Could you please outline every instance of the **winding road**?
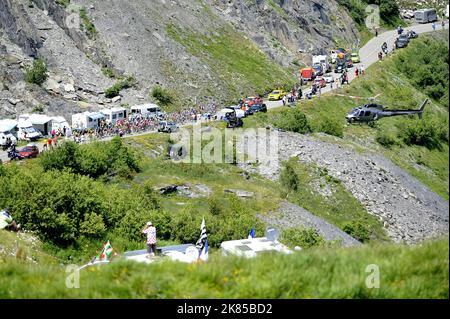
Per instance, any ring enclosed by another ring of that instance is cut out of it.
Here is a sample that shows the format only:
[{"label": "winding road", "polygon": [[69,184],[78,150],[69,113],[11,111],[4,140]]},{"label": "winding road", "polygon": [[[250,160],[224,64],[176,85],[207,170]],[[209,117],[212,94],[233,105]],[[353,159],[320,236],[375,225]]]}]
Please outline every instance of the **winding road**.
[{"label": "winding road", "polygon": [[[355,64],[355,66],[363,65],[367,69],[369,66],[378,61],[378,53],[381,49],[381,46],[385,41],[388,45],[389,50],[391,51],[398,33],[395,29],[391,31],[387,31],[373,38],[361,48],[359,52],[361,63]],[[431,24],[422,24],[418,25],[414,25],[407,28],[404,30],[413,30],[419,34],[433,31]],[[267,108],[270,109],[276,108],[282,106],[282,101],[266,101]],[[9,160],[5,151],[0,151],[0,160],[5,163]],[[325,94],[337,88],[334,86],[332,89],[328,84],[326,87],[322,88],[321,94]],[[355,77],[354,72],[348,72],[350,83]],[[441,24],[436,23],[437,27],[436,30],[442,30]],[[143,132],[145,133],[134,134],[133,136],[148,134],[152,132]],[[332,73],[335,78],[341,75],[339,74]],[[42,144],[38,145],[40,152],[42,151]],[[446,22],[446,30],[448,31],[449,26]],[[110,138],[106,138],[105,140],[112,139]],[[354,71],[354,68],[350,69]]]}]

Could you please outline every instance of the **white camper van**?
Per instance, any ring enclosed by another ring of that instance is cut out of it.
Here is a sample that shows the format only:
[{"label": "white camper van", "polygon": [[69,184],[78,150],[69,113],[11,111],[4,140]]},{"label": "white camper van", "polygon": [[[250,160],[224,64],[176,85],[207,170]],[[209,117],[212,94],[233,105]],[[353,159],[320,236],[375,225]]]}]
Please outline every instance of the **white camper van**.
[{"label": "white camper van", "polygon": [[148,104],[132,106],[131,108],[131,112],[132,116],[143,115],[141,116],[150,117],[156,117],[162,115],[163,113],[158,105],[150,103]]},{"label": "white camper van", "polygon": [[324,72],[325,73],[331,72],[331,66],[326,55],[318,55],[312,57],[312,62],[313,66],[317,65],[321,65]]},{"label": "white camper van", "polygon": [[1,120],[0,123],[0,147],[4,150],[11,145],[15,145],[17,142],[17,140],[13,133],[14,131],[14,134],[17,127],[17,121],[13,120]]},{"label": "white camper van", "polygon": [[100,112],[86,112],[82,113],[72,114],[72,128],[74,129],[81,130],[96,129],[100,127],[100,124],[101,120],[105,118],[104,114]]},{"label": "white camper van", "polygon": [[51,129],[56,131],[60,129],[62,131],[64,131],[64,126],[67,130],[70,126],[69,124],[64,117],[61,116],[51,117]]},{"label": "white camper van", "polygon": [[43,137],[42,133],[37,130],[33,125],[30,120],[21,118],[23,119],[19,119],[18,124],[18,138],[19,140],[30,141],[35,141],[42,137]]},{"label": "white camper van", "polygon": [[437,21],[437,14],[435,9],[421,9],[423,10],[418,10],[414,12],[415,21],[418,23],[427,23],[435,21]]},{"label": "white camper van", "polygon": [[31,122],[32,126],[37,130],[44,136],[49,135],[51,130],[51,119],[49,116],[40,114],[24,114],[20,116],[19,117],[19,121],[22,120]]},{"label": "white camper van", "polygon": [[128,118],[127,117],[127,111],[126,109],[121,107],[116,107],[118,108],[105,109],[101,110],[101,114],[102,112],[105,116],[106,121],[111,123],[114,124],[118,121],[121,120]]}]

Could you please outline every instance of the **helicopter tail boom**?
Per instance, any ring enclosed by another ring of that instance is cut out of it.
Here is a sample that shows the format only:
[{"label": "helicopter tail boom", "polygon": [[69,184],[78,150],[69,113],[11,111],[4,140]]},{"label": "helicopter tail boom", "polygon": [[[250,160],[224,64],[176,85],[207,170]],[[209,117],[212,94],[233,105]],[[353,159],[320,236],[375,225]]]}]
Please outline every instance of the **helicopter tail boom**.
[{"label": "helicopter tail boom", "polygon": [[425,99],[425,100],[422,104],[420,108],[418,114],[417,112],[419,119],[422,119],[424,109],[429,100],[427,99]]}]

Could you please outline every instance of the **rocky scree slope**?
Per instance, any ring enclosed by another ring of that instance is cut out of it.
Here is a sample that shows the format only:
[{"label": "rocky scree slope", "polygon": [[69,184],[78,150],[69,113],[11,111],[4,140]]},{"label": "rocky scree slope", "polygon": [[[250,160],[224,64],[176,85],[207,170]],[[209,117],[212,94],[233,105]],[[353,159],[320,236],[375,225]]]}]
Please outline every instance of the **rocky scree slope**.
[{"label": "rocky scree slope", "polygon": [[[258,173],[272,180],[278,180],[282,162],[296,156],[300,162],[311,163],[327,169],[329,175],[339,180],[348,191],[365,206],[368,212],[376,216],[382,221],[388,235],[395,242],[417,243],[425,239],[436,237],[449,233],[449,209],[448,202],[430,190],[416,179],[384,157],[371,153],[361,154],[347,147],[322,141],[315,137],[288,132],[278,132],[278,139],[274,139],[270,142],[279,144],[275,146],[278,150],[278,159],[267,162],[262,162],[257,166],[250,164],[239,164],[242,168],[250,172]],[[258,141],[258,145],[264,141]]]}]

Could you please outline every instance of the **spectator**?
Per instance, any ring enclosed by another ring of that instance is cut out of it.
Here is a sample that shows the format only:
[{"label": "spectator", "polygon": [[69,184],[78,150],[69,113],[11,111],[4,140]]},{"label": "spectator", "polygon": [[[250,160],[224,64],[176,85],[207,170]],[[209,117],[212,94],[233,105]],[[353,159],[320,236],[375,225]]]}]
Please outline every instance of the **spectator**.
[{"label": "spectator", "polygon": [[149,258],[155,256],[156,250],[156,242],[157,244],[156,235],[156,228],[151,224],[153,223],[149,221],[146,225],[142,231],[142,233],[147,235],[147,242],[146,240],[147,246],[147,251],[149,255],[148,256]]},{"label": "spectator", "polygon": [[383,56],[383,53],[380,51],[378,54],[379,61],[381,61]]},{"label": "spectator", "polygon": [[441,25],[443,30],[444,28],[445,30],[445,20],[442,20]]},{"label": "spectator", "polygon": [[433,21],[432,26],[433,31],[437,30],[436,29],[436,23],[434,22]]}]

